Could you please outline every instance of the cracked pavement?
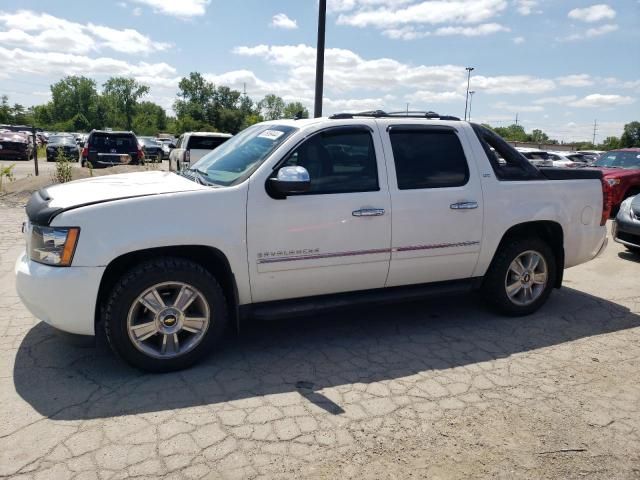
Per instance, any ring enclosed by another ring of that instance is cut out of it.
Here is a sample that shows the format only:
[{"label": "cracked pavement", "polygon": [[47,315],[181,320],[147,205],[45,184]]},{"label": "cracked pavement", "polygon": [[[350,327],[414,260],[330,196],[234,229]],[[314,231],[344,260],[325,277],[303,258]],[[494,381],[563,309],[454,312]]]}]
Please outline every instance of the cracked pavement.
[{"label": "cracked pavement", "polygon": [[31,316],[15,294],[13,265],[24,245],[20,231],[24,211],[16,206],[0,206],[0,444],[0,476],[16,479],[233,478],[459,478],[480,477],[513,478],[640,478],[640,260],[612,243],[603,257],[566,272],[565,288],[554,292],[547,306],[531,317],[515,319],[493,315],[476,297],[463,296],[382,307],[354,308],[333,315],[243,326],[242,336],[229,335],[224,347],[199,365],[184,372],[162,375],[143,374],[124,365],[111,354],[100,335],[94,347],[59,334]]}]

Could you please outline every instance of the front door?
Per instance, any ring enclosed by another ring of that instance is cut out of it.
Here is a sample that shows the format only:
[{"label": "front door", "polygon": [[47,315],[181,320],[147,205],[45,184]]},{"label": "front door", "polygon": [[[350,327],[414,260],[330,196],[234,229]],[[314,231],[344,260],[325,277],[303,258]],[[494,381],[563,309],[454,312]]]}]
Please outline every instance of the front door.
[{"label": "front door", "polygon": [[391,208],[381,143],[373,122],[369,125],[336,127],[316,133],[308,138],[290,153],[279,166],[302,166],[310,173],[311,187],[308,193],[289,196],[285,199],[274,199],[266,192],[264,175],[253,175],[248,194],[247,218],[248,258],[253,303],[383,287],[389,268],[391,240]]},{"label": "front door", "polygon": [[480,253],[483,223],[483,197],[478,172],[466,145],[466,138],[457,130],[463,126],[432,126],[421,124],[392,125],[381,120],[384,148],[389,160],[389,183],[393,207],[393,250],[387,286],[393,286],[444,281],[468,278],[472,276]]}]

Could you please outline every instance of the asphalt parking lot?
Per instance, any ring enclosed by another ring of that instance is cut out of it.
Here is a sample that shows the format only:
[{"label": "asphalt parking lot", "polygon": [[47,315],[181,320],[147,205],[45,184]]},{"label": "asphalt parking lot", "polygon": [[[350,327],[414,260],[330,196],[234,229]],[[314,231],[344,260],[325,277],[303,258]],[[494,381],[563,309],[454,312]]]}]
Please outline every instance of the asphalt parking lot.
[{"label": "asphalt parking lot", "polygon": [[566,272],[565,289],[555,292],[547,306],[534,316],[516,319],[495,316],[476,297],[456,297],[392,306],[354,309],[322,318],[309,318],[244,326],[241,337],[230,335],[226,347],[195,368],[171,375],[145,375],[118,362],[99,338],[96,346],[75,345],[32,317],[16,297],[12,269],[23,243],[20,232],[23,211],[15,206],[0,206],[0,439],[0,477],[45,479],[200,478],[465,478],[640,478],[640,259],[613,243],[601,258]]}]

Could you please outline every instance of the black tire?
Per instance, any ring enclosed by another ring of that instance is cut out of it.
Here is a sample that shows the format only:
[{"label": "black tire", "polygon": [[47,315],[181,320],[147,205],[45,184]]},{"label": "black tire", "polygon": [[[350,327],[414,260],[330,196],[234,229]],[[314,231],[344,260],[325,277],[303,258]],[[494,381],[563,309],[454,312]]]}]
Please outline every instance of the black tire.
[{"label": "black tire", "polygon": [[625,244],[626,249],[632,253],[638,255],[640,255],[640,247],[634,247],[626,245]]},{"label": "black tire", "polygon": [[[214,351],[228,324],[228,306],[222,289],[216,279],[200,265],[189,260],[171,257],[161,257],[157,259],[146,261],[135,266],[122,276],[113,288],[102,310],[102,318],[107,339],[114,352],[126,362],[139,369],[156,373],[180,370],[188,367],[195,363],[205,355]],[[208,304],[210,315],[210,323],[206,332],[198,344],[192,349],[177,357],[161,359],[146,354],[136,347],[129,336],[127,322],[129,310],[140,294],[153,285],[171,281],[179,281],[191,285],[200,291]]]},{"label": "black tire", "polygon": [[[482,289],[483,297],[496,309],[503,314],[511,316],[524,316],[534,313],[546,302],[554,287],[557,276],[556,258],[553,251],[546,241],[536,237],[526,238],[519,237],[506,241],[500,248],[496,254],[483,281]],[[531,303],[527,305],[520,305],[511,300],[507,294],[506,285],[507,274],[513,261],[522,254],[529,251],[534,251],[541,255],[547,265],[547,281],[540,295]]]}]

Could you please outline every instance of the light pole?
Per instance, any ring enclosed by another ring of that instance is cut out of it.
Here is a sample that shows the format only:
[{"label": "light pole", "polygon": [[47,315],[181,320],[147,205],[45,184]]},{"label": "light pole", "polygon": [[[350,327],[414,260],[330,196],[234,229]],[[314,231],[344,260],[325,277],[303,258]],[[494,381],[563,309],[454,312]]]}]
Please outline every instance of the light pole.
[{"label": "light pole", "polygon": [[470,95],[469,102],[468,117],[468,121],[471,121],[471,117],[472,105],[473,95],[477,92],[473,91],[469,91],[469,97]]},{"label": "light pole", "polygon": [[465,114],[464,118],[466,122],[467,119],[467,114],[469,95],[470,79],[471,73],[474,69],[474,67],[466,67],[465,70],[467,70],[468,74],[468,81],[466,95],[465,110]]},{"label": "light pole", "polygon": [[322,116],[323,90],[324,63],[325,43],[326,15],[326,0],[319,0],[318,29],[317,48],[316,71],[315,97],[314,114],[315,118]]}]

